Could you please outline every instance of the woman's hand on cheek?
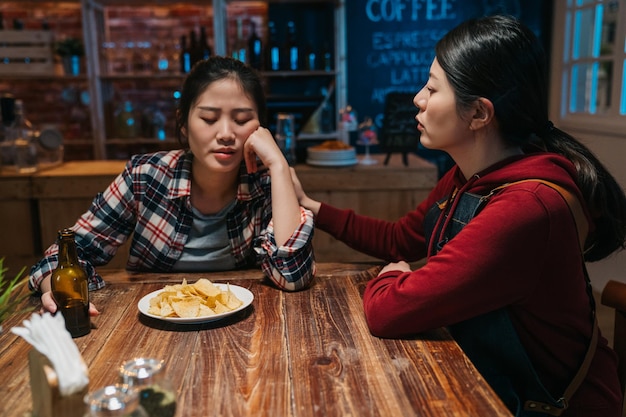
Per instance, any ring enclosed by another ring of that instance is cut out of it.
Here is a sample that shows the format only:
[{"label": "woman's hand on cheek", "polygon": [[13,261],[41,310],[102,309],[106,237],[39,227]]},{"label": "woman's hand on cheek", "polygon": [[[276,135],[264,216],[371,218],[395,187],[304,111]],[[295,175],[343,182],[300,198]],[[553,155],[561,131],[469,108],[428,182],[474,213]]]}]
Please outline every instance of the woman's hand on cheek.
[{"label": "woman's hand on cheek", "polygon": [[244,145],[244,157],[248,173],[256,172],[258,168],[257,157],[262,163],[264,165],[270,168],[272,164],[284,161],[284,158],[270,131],[263,127],[259,127],[249,136]]}]

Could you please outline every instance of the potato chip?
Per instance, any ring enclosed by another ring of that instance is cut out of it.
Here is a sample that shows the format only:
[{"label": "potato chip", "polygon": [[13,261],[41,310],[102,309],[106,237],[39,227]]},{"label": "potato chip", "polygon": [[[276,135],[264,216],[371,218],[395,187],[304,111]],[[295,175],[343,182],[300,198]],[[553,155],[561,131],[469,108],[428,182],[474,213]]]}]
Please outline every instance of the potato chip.
[{"label": "potato chip", "polygon": [[160,308],[157,313],[152,313],[155,314],[160,315],[164,317],[169,317],[173,315],[174,314],[174,310],[170,304],[166,303],[161,303]]},{"label": "potato chip", "polygon": [[237,308],[244,303],[240,300],[228,289],[227,291],[223,291],[218,295],[217,299],[221,304],[225,305],[228,310],[233,310]]},{"label": "potato chip", "polygon": [[166,285],[163,290],[149,301],[148,313],[164,317],[171,317],[190,318],[210,316],[234,310],[243,304],[229,288],[222,290],[207,279],[202,278],[192,284],[188,284],[184,278],[182,284]]},{"label": "potato chip", "polygon": [[221,291],[219,288],[212,284],[210,280],[202,278],[197,281],[193,285],[194,288],[206,297],[216,297],[220,295]]},{"label": "potato chip", "polygon": [[183,298],[182,300],[176,301],[172,303],[172,307],[177,316],[183,318],[198,317],[199,313],[200,300],[193,298]]}]

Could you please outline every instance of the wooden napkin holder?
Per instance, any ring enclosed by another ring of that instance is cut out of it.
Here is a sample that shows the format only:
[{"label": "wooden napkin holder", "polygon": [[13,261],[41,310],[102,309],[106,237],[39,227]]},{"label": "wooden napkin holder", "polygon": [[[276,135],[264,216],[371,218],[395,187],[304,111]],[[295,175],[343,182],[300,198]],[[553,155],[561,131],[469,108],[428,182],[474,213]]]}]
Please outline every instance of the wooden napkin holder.
[{"label": "wooden napkin holder", "polygon": [[59,390],[58,379],[56,372],[47,357],[35,349],[31,349],[29,353],[29,367],[31,390],[33,409],[32,417],[83,417],[85,409],[84,397],[88,392],[88,385],[79,392],[66,396],[61,395]]}]

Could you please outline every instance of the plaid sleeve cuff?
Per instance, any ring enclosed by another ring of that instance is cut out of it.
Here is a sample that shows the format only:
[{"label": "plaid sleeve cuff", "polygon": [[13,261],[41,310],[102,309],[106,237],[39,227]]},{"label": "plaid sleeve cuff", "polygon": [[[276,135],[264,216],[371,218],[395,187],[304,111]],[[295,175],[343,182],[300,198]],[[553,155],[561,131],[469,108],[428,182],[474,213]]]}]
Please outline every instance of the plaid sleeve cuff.
[{"label": "plaid sleeve cuff", "polygon": [[294,232],[291,237],[284,245],[277,248],[273,233],[273,226],[271,222],[266,231],[267,235],[262,244],[262,250],[266,253],[261,266],[265,273],[276,285],[285,290],[293,291],[305,288],[312,282],[316,270],[312,245],[313,229],[314,225],[312,212],[301,207],[301,218],[300,226]]}]

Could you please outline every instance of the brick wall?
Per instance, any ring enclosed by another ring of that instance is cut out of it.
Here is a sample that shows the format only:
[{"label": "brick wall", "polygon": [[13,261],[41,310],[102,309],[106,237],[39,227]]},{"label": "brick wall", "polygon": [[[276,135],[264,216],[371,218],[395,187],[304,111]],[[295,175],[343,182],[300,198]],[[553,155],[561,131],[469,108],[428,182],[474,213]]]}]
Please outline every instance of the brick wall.
[{"label": "brick wall", "polygon": [[[177,56],[180,46],[180,39],[185,34],[188,38],[191,30],[199,34],[200,26],[206,29],[209,42],[214,52],[213,13],[212,7],[195,4],[181,4],[169,6],[132,7],[118,6],[105,8],[102,18],[104,28],[99,34],[99,58],[104,71],[109,70],[124,73],[127,69],[132,72],[145,72],[146,76],[139,79],[123,79],[112,81],[103,92],[107,137],[115,137],[114,119],[116,110],[123,101],[132,100],[139,119],[149,108],[157,108],[166,115],[168,136],[173,136],[174,92],[181,86],[183,75],[176,76],[180,67]],[[66,160],[79,159],[93,159],[93,154],[89,141],[93,136],[90,122],[88,84],[85,74],[75,79],[51,76],[0,78],[0,93],[10,93],[24,101],[27,116],[36,126],[53,125],[62,132],[66,141]],[[2,1],[0,5],[0,11],[5,29],[12,29],[14,19],[22,22],[24,30],[41,30],[45,22],[57,40],[69,37],[82,37],[83,30],[80,3],[74,2],[16,1]],[[239,2],[228,6],[228,40],[233,41],[236,35],[236,18],[243,18],[244,36],[248,36],[250,19],[254,19],[258,26],[257,35],[266,38],[266,28],[267,4],[258,2]],[[168,145],[145,146],[122,146],[111,147],[111,154],[118,158],[125,158],[133,152],[164,148]],[[149,77],[148,74],[159,73],[156,63],[159,52],[169,57],[169,77]],[[62,73],[60,61],[57,57],[56,74]],[[103,46],[114,46],[108,50]],[[131,42],[133,47],[126,48]],[[229,48],[233,42],[227,42]]]}]

